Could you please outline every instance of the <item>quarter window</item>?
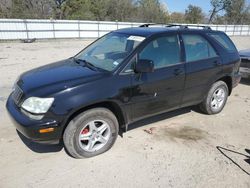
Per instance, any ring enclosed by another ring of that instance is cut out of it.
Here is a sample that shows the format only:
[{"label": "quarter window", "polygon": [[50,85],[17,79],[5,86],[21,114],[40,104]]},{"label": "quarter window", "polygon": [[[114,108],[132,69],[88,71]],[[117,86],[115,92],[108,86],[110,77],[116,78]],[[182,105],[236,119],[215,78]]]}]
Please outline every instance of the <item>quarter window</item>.
[{"label": "quarter window", "polygon": [[209,43],[206,39],[199,35],[193,35],[185,34],[187,35],[182,35],[184,43],[186,55],[186,61],[189,62],[196,61],[209,58],[216,57],[217,55],[214,49]]},{"label": "quarter window", "polygon": [[227,50],[230,51],[237,51],[236,47],[234,45],[230,39],[229,38],[229,37],[222,33],[215,33],[211,34],[208,34],[213,38]]},{"label": "quarter window", "polygon": [[158,38],[152,41],[143,49],[139,55],[139,59],[145,59],[152,60],[154,63],[154,68],[157,69],[169,66],[170,65],[176,64],[180,62],[180,52],[178,38],[175,34],[174,36],[167,36]]}]

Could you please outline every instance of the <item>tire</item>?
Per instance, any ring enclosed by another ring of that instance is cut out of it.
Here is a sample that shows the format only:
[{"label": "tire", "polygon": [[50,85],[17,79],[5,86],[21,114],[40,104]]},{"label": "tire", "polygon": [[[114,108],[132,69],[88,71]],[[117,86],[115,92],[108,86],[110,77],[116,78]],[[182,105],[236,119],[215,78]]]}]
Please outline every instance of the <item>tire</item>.
[{"label": "tire", "polygon": [[[203,102],[199,105],[201,110],[205,113],[210,115],[220,113],[223,109],[226,103],[228,96],[229,91],[228,90],[227,84],[223,81],[216,81],[211,87],[203,101]],[[222,94],[223,93],[225,94]]]},{"label": "tire", "polygon": [[78,115],[70,121],[64,132],[63,136],[64,146],[66,150],[72,157],[77,158],[87,158],[92,157],[98,155],[107,151],[112,147],[115,142],[118,135],[118,129],[119,127],[117,119],[113,113],[109,110],[105,108],[95,108],[86,111]]}]

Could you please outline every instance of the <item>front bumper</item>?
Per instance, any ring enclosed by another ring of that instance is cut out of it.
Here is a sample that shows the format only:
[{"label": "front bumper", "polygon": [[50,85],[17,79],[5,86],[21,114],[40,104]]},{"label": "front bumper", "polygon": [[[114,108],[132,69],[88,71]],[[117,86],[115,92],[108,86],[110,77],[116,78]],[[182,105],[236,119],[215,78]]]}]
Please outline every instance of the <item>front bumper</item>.
[{"label": "front bumper", "polygon": [[239,71],[243,79],[244,78],[250,78],[250,68],[244,67],[240,67]]},{"label": "front bumper", "polygon": [[[61,126],[58,126],[58,124],[56,120],[43,118],[42,120],[35,120],[31,119],[25,115],[21,112],[19,107],[15,104],[11,96],[11,94],[7,101],[6,105],[7,111],[8,111],[12,121],[18,131],[28,138],[35,142],[42,143],[51,144],[55,144],[59,143],[62,134],[62,130]],[[55,128],[53,132],[45,133],[39,133],[39,129],[51,128],[51,127]]]}]

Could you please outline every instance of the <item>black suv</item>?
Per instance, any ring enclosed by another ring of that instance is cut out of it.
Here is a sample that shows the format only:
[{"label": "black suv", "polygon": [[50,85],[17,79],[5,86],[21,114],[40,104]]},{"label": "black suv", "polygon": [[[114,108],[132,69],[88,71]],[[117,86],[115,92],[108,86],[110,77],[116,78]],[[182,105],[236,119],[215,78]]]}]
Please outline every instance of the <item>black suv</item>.
[{"label": "black suv", "polygon": [[66,150],[75,158],[91,157],[103,153],[112,147],[120,130],[126,131],[130,123],[140,119],[191,105],[199,105],[204,113],[211,114],[219,113],[223,108],[232,90],[240,81],[239,69],[240,59],[237,49],[225,33],[211,30],[208,26],[195,29],[188,26],[179,25],[153,26],[146,24],[140,27],[123,29],[111,32],[91,44],[75,56],[68,59],[40,67],[24,73],[18,78],[14,86],[14,91],[10,94],[6,106],[19,132],[34,141],[53,144],[63,140]]}]

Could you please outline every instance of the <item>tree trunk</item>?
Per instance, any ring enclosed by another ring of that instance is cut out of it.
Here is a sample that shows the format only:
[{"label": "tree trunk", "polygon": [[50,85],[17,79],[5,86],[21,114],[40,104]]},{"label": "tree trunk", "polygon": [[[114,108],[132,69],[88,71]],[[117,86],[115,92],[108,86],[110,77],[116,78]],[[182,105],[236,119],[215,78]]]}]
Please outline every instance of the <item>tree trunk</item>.
[{"label": "tree trunk", "polygon": [[214,8],[212,11],[211,15],[210,16],[208,24],[212,24],[211,23],[216,13],[216,9]]}]

